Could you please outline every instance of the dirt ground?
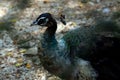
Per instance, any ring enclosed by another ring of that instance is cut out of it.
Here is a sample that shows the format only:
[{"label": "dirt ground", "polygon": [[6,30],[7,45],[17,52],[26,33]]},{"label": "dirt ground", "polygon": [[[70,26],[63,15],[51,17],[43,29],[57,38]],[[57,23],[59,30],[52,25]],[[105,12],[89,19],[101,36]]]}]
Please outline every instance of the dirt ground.
[{"label": "dirt ground", "polygon": [[[75,28],[83,26],[89,26],[93,24],[98,20],[102,18],[106,18],[106,16],[109,20],[109,16],[113,13],[117,11],[120,11],[120,0],[0,0],[0,80],[62,80],[57,77],[51,74],[45,70],[42,66],[38,57],[39,56],[33,56],[25,57],[24,54],[30,53],[34,55],[37,54],[37,48],[39,40],[40,34],[44,31],[42,30],[41,30],[39,26],[37,26],[31,27],[30,24],[42,13],[48,12],[54,15],[58,23],[58,27],[56,36],[57,38],[61,38],[66,32]],[[64,14],[66,18],[67,25],[63,25],[59,20],[59,15]]]}]

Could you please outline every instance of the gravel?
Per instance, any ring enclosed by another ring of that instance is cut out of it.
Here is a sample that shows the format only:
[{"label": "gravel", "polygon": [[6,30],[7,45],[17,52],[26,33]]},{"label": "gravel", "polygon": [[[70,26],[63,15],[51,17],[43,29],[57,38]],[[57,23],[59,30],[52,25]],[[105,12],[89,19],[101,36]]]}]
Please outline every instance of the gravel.
[{"label": "gravel", "polygon": [[[48,72],[43,68],[37,55],[37,47],[40,37],[41,34],[43,33],[44,29],[40,29],[40,27],[38,26],[30,27],[31,22],[36,19],[38,15],[45,12],[49,12],[53,14],[57,20],[58,23],[57,38],[61,38],[67,31],[83,26],[83,25],[88,26],[94,23],[94,19],[98,16],[100,16],[101,15],[94,16],[95,13],[86,13],[87,11],[96,10],[101,13],[101,12],[107,16],[116,11],[119,9],[119,3],[113,0],[85,0],[89,2],[84,3],[80,2],[80,0],[34,0],[28,0],[28,3],[24,0],[18,0],[20,1],[12,0],[0,0],[0,80],[60,80],[59,78],[53,75]],[[67,25],[63,25],[58,19],[57,17],[58,17],[60,13],[61,13],[65,14],[67,23]],[[4,27],[4,23],[5,25],[6,23],[7,27],[12,27],[9,32],[7,29],[1,30],[1,27]],[[30,56],[28,57],[24,56],[25,53],[34,55],[35,56]]]}]

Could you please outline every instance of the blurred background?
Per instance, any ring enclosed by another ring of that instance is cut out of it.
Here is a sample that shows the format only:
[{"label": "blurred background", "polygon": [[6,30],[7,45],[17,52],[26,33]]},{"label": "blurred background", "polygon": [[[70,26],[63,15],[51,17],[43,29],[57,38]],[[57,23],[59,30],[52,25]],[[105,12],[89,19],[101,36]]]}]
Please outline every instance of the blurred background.
[{"label": "blurred background", "polygon": [[[39,26],[31,27],[30,26],[31,23],[42,13],[48,12],[52,14],[56,19],[58,23],[57,38],[61,38],[67,31],[83,26],[87,27],[105,19],[107,20],[112,19],[118,23],[116,24],[120,24],[120,0],[0,0],[0,80],[60,80],[59,78],[49,73],[40,65],[40,61],[36,57],[29,58],[23,57],[24,53],[31,53],[29,52],[36,54],[37,52],[37,42],[39,42],[38,38],[40,37],[39,33],[43,33]],[[59,20],[59,15],[64,14],[66,18],[67,25],[63,25]]]}]

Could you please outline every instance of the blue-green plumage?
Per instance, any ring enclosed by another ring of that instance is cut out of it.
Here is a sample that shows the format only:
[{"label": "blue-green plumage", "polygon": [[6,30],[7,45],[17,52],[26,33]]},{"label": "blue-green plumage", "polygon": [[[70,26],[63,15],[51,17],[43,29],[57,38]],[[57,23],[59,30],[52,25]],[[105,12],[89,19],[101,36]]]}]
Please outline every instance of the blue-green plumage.
[{"label": "blue-green plumage", "polygon": [[120,64],[118,59],[119,55],[118,55],[120,51],[119,52],[120,46],[120,38],[119,33],[120,35],[120,29],[118,25],[117,27],[117,24],[111,21],[102,21],[97,24],[93,26],[85,27],[81,27],[76,29],[72,31],[68,31],[60,40],[56,40],[55,35],[55,33],[57,29],[57,23],[50,13],[44,13],[40,15],[32,25],[34,24],[42,26],[46,26],[47,28],[44,33],[42,38],[40,41],[42,45],[41,45],[43,49],[42,56],[40,53],[40,58],[43,65],[48,71],[66,80],[118,80],[120,79],[119,75],[120,67],[119,69]]}]

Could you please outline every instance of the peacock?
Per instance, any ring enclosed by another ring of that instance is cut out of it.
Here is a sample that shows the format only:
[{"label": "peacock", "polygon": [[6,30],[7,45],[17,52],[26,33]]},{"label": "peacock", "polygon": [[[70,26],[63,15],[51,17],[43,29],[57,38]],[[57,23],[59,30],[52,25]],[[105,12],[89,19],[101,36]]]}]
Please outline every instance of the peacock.
[{"label": "peacock", "polygon": [[[119,56],[120,50],[119,52],[120,46],[120,39],[118,36],[120,35],[118,35],[120,31],[119,27],[111,21],[102,21],[100,22],[96,25],[88,27],[82,27],[69,31],[66,33],[64,35],[61,39],[57,40],[55,36],[55,35],[57,28],[57,23],[55,19],[52,14],[48,13],[42,13],[31,25],[31,26],[35,25],[39,25],[43,27],[46,27],[46,29],[42,36],[41,40],[40,38],[40,43],[42,47],[43,48],[39,47],[39,51],[42,51],[42,53],[39,53],[39,56],[42,64],[47,71],[59,77],[64,80],[120,80],[120,73],[119,75],[120,69]],[[63,18],[60,19],[63,24],[66,24]]]}]

